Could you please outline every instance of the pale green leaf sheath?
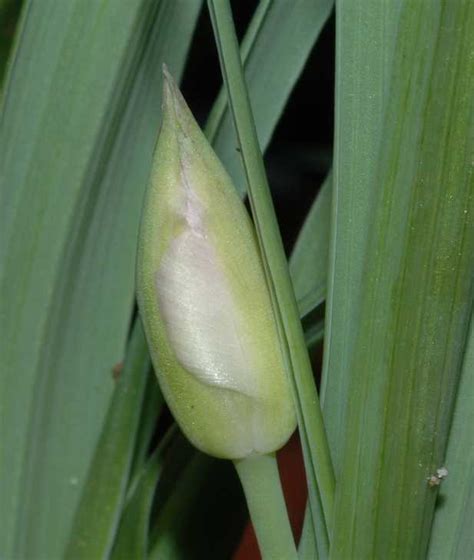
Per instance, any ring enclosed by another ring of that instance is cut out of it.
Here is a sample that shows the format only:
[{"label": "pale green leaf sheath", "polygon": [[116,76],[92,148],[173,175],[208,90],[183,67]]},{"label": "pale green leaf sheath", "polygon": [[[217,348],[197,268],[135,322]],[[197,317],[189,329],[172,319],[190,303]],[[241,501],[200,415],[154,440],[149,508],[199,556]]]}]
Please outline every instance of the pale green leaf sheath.
[{"label": "pale green leaf sheath", "polygon": [[137,269],[137,285],[139,306],[152,357],[163,393],[176,419],[184,432],[196,447],[214,456],[232,459],[271,452],[281,447],[295,429],[296,421],[263,270],[251,221],[228,176],[198,126],[171,78],[167,76],[164,88],[163,120],[142,218]]}]

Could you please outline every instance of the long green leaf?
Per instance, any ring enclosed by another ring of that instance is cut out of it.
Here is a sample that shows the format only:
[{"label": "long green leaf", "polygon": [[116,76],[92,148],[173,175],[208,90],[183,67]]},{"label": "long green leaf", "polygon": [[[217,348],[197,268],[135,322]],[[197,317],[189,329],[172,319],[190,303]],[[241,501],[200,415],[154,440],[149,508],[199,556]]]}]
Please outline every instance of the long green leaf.
[{"label": "long green leaf", "polygon": [[148,550],[149,524],[153,498],[158,479],[163,469],[166,451],[176,431],[174,425],[167,433],[140,472],[125,506],[123,512],[111,556],[111,560],[126,560],[138,558],[146,558]]},{"label": "long green leaf", "polygon": [[[130,479],[132,484],[135,477],[142,469],[147,461],[153,436],[155,431],[158,418],[163,408],[164,403],[164,399],[158,384],[155,372],[151,369],[145,390],[145,398],[141,410],[141,416],[139,426],[139,430],[136,440],[136,446],[133,455],[133,460]],[[148,348],[146,344],[143,351],[148,355]],[[138,316],[136,320],[140,321]]]},{"label": "long green leaf", "polygon": [[472,521],[474,517],[474,401],[474,318],[471,318],[471,326],[456,401],[453,422],[450,432],[448,445],[444,464],[448,470],[448,475],[441,485],[439,499],[440,503],[435,512],[434,522],[432,527],[428,558],[432,560],[460,560],[474,557],[474,533],[472,529]]},{"label": "long green leaf", "polygon": [[0,245],[2,370],[2,425],[8,426],[3,443],[1,495],[8,512],[2,528],[1,556],[8,557],[60,557],[114,385],[109,370],[122,359],[132,306],[135,242],[142,194],[149,168],[160,115],[160,65],[165,59],[176,75],[180,74],[200,3],[142,0],[95,2],[46,0],[26,3],[24,20],[6,90],[0,131],[2,240]]},{"label": "long green leaf", "polygon": [[165,500],[160,493],[160,486],[164,481],[164,474],[158,485],[156,498],[158,513],[153,522],[153,529],[152,543],[148,558],[152,560],[197,560],[203,558],[230,558],[241,535],[245,518],[245,504],[238,479],[230,462],[216,460],[196,452],[177,478],[175,476],[172,491]]},{"label": "long green leaf", "polygon": [[372,200],[377,190],[370,187],[376,164],[384,104],[384,98],[390,73],[394,36],[398,20],[399,0],[338,0],[336,12],[336,71],[335,136],[333,172],[331,241],[327,287],[324,360],[321,390],[321,398],[336,477],[340,471],[345,415],[349,396],[350,360],[358,322],[364,256],[371,214]]},{"label": "long green leaf", "polygon": [[[311,50],[331,12],[334,0],[301,0],[289,3],[284,0],[261,0],[249,25],[241,45],[240,51],[260,145],[264,151],[270,142],[273,131],[294,85],[300,74]],[[324,296],[326,277],[326,269],[330,207],[330,186],[327,179],[317,196],[293,251],[290,268],[295,290],[303,316],[320,304]],[[235,134],[225,89],[222,88],[213,106],[206,124],[206,135],[231,175],[239,191],[243,194],[246,188],[241,160],[234,141]]]},{"label": "long green leaf", "polygon": [[129,345],[125,362],[117,381],[117,386],[114,392],[99,441],[97,445],[73,524],[65,554],[65,558],[106,558],[111,548],[120,515],[120,510],[125,497],[140,416],[140,410],[143,402],[148,372],[151,366],[147,351],[141,323],[136,321]]},{"label": "long green leaf", "polygon": [[315,540],[315,535],[309,505],[306,506],[304,521],[298,549],[298,555],[300,560],[319,560],[318,548],[317,543]]},{"label": "long green leaf", "polygon": [[282,328],[281,337],[289,363],[290,378],[294,389],[295,402],[305,454],[311,501],[316,502],[316,478],[320,492],[326,521],[332,518],[334,481],[328,447],[320,410],[317,395],[298,311],[266,177],[241,64],[230,7],[227,1],[210,1],[209,6],[223,73],[243,161],[250,200],[267,279],[272,296],[276,318]]},{"label": "long green leaf", "polygon": [[[261,0],[249,26],[241,46],[241,56],[253,111],[260,146],[263,151],[267,148],[278,120],[316,40],[331,11],[334,0],[299,0],[295,2],[284,0]],[[235,137],[231,111],[228,106],[226,92],[222,89],[211,112],[206,128],[206,134],[241,194],[246,191],[246,181],[236,143],[228,140]]]},{"label": "long green leaf", "polygon": [[301,316],[305,316],[323,302],[326,291],[327,269],[329,246],[331,208],[331,175],[328,175],[313,203],[297,239],[290,258],[290,272]]},{"label": "long green leaf", "polygon": [[332,558],[423,558],[426,553],[437,492],[427,481],[443,463],[450,423],[468,330],[473,298],[474,228],[474,184],[472,170],[472,155],[474,151],[474,107],[471,100],[474,87],[474,4],[469,1],[447,2],[440,0],[413,2],[406,0],[403,5],[394,57],[394,70],[383,133],[377,173],[373,180],[378,189],[364,275],[360,323],[351,326],[358,332],[352,367],[343,460],[337,496]]}]

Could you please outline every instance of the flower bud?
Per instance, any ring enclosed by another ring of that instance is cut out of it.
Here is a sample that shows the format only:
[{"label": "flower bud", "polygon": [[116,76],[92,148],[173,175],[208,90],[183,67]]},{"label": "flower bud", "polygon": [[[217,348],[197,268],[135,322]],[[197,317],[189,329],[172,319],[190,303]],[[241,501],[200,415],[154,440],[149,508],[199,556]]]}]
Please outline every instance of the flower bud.
[{"label": "flower bud", "polygon": [[274,318],[253,225],[227,174],[194,119],[175,84],[165,70],[163,118],[141,222],[137,268],[138,303],[152,359],[163,394],[176,420],[190,441],[201,450],[217,457],[236,459],[255,453],[268,453],[280,448],[295,429],[296,423],[289,383],[286,377]]}]

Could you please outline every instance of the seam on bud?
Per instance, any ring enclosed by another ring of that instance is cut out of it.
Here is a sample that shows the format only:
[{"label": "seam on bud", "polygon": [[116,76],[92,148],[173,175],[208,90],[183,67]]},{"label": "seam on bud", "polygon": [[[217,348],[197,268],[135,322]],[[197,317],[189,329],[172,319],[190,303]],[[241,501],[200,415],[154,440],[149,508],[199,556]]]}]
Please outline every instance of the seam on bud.
[{"label": "seam on bud", "polygon": [[181,139],[178,135],[179,154],[180,174],[182,189],[184,193],[184,206],[182,215],[189,227],[199,235],[204,235],[203,227],[204,229],[203,220],[205,215],[205,211],[192,184],[190,170],[191,166],[189,162],[189,156],[187,156],[187,149],[185,145],[185,139]]}]

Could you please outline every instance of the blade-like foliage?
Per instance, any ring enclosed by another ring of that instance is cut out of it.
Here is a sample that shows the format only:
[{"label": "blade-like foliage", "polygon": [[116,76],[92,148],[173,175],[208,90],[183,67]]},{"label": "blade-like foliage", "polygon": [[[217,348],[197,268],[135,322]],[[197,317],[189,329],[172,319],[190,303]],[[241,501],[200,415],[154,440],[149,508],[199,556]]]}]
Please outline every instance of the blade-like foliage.
[{"label": "blade-like foliage", "polygon": [[137,432],[147,379],[147,374],[151,366],[140,321],[136,321],[127,352],[127,356],[123,368],[118,375],[117,386],[114,392],[99,441],[97,445],[73,524],[65,554],[65,558],[106,558],[113,543],[122,505],[125,497]]},{"label": "blade-like foliage", "polygon": [[474,557],[474,533],[472,529],[472,521],[474,517],[474,361],[474,321],[471,317],[471,325],[456,401],[453,421],[449,436],[449,441],[444,464],[448,470],[448,476],[442,483],[439,496],[439,504],[435,512],[434,522],[432,527],[428,558],[432,560],[460,560]]},{"label": "blade-like foliage", "polygon": [[366,266],[363,278],[360,323],[351,325],[357,334],[352,366],[343,459],[337,494],[332,558],[422,558],[426,553],[437,490],[426,481],[442,466],[472,307],[474,247],[474,186],[472,167],[474,148],[472,92],[474,88],[474,4],[469,1],[450,2],[431,0],[424,2],[404,1],[397,36],[393,71],[376,177],[377,197],[373,208],[374,220],[370,227]]},{"label": "blade-like foliage", "polygon": [[148,544],[150,517],[154,494],[157,482],[163,468],[166,452],[176,432],[174,425],[162,440],[141,470],[130,491],[130,495],[124,508],[114,545],[110,558],[114,560],[127,560],[131,558],[146,558],[148,550]]},{"label": "blade-like foliage", "polygon": [[[334,0],[299,0],[295,3],[284,0],[261,0],[250,24],[241,46],[241,56],[253,111],[260,146],[263,152],[270,142],[275,126],[310,53],[331,11]],[[228,108],[226,90],[222,89],[211,112],[206,128],[206,134],[212,143],[219,157],[231,176],[238,190],[243,193],[246,189],[246,182],[239,154],[237,150],[237,141],[229,142],[229,137],[235,138],[231,112]]]},{"label": "blade-like foliage", "polygon": [[[139,427],[136,439],[136,445],[133,454],[133,460],[130,475],[130,484],[133,484],[133,480],[141,471],[147,461],[154,433],[156,429],[157,420],[163,408],[164,402],[163,396],[159,387],[154,370],[150,370],[145,391],[145,395],[141,410],[141,417],[139,423]],[[144,352],[148,357],[148,349],[145,344]],[[143,332],[143,340],[145,343],[145,337]],[[136,321],[141,321],[138,316]]]},{"label": "blade-like foliage", "polygon": [[227,1],[209,0],[209,7],[223,74],[240,148],[250,201],[267,281],[270,292],[284,357],[287,361],[289,378],[293,388],[295,404],[303,447],[313,512],[316,513],[317,492],[320,492],[325,520],[332,519],[334,480],[327,442],[310,363],[304,339],[295,297],[291,284],[289,273],[268,185],[240,59],[230,7]]},{"label": "blade-like foliage", "polygon": [[[332,10],[333,0],[303,0],[292,3],[279,0],[261,0],[249,25],[240,49],[248,90],[255,118],[255,124],[261,148],[264,152],[271,139],[275,127],[309,54]],[[330,191],[329,178],[321,188],[306,219],[293,252],[290,264],[290,271],[302,315],[309,312],[323,301],[327,271],[326,265],[329,239]],[[231,113],[227,104],[227,94],[222,87],[210,113],[205,130],[206,134],[241,194],[245,193],[246,185],[240,157],[237,148]]]},{"label": "blade-like foliage", "polygon": [[371,201],[377,189],[371,189],[371,179],[374,173],[384,104],[384,95],[388,81],[394,32],[397,28],[399,0],[338,0],[336,14],[336,70],[335,137],[333,171],[331,243],[328,270],[325,330],[326,328],[321,398],[336,477],[340,470],[344,421],[348,397],[350,374],[350,357],[355,338],[358,319],[362,273],[371,209]]},{"label": "blade-like foliage", "polygon": [[1,482],[2,503],[6,509],[0,549],[3,557],[60,557],[113,388],[111,368],[122,359],[132,306],[135,242],[142,194],[148,173],[160,115],[161,64],[165,59],[176,75],[180,74],[200,3],[142,0],[95,2],[46,0],[26,3],[23,24],[6,88],[1,123],[1,228],[0,266],[2,365],[2,425],[8,426],[3,443]]},{"label": "blade-like foliage", "polygon": [[323,302],[325,297],[326,287],[330,226],[331,187],[332,177],[328,175],[313,203],[297,239],[290,258],[290,272],[301,316],[305,316]]},{"label": "blade-like foliage", "polygon": [[[166,481],[166,466],[157,488],[156,504],[159,509],[152,522],[152,531],[151,546],[148,558],[152,560],[197,560],[203,558],[230,558],[241,534],[245,517],[245,504],[238,479],[230,462],[215,460],[191,449],[192,456],[178,477],[169,471],[170,480]],[[172,488],[162,493],[161,485],[169,485],[172,480]],[[174,470],[171,461],[169,467]]]}]

